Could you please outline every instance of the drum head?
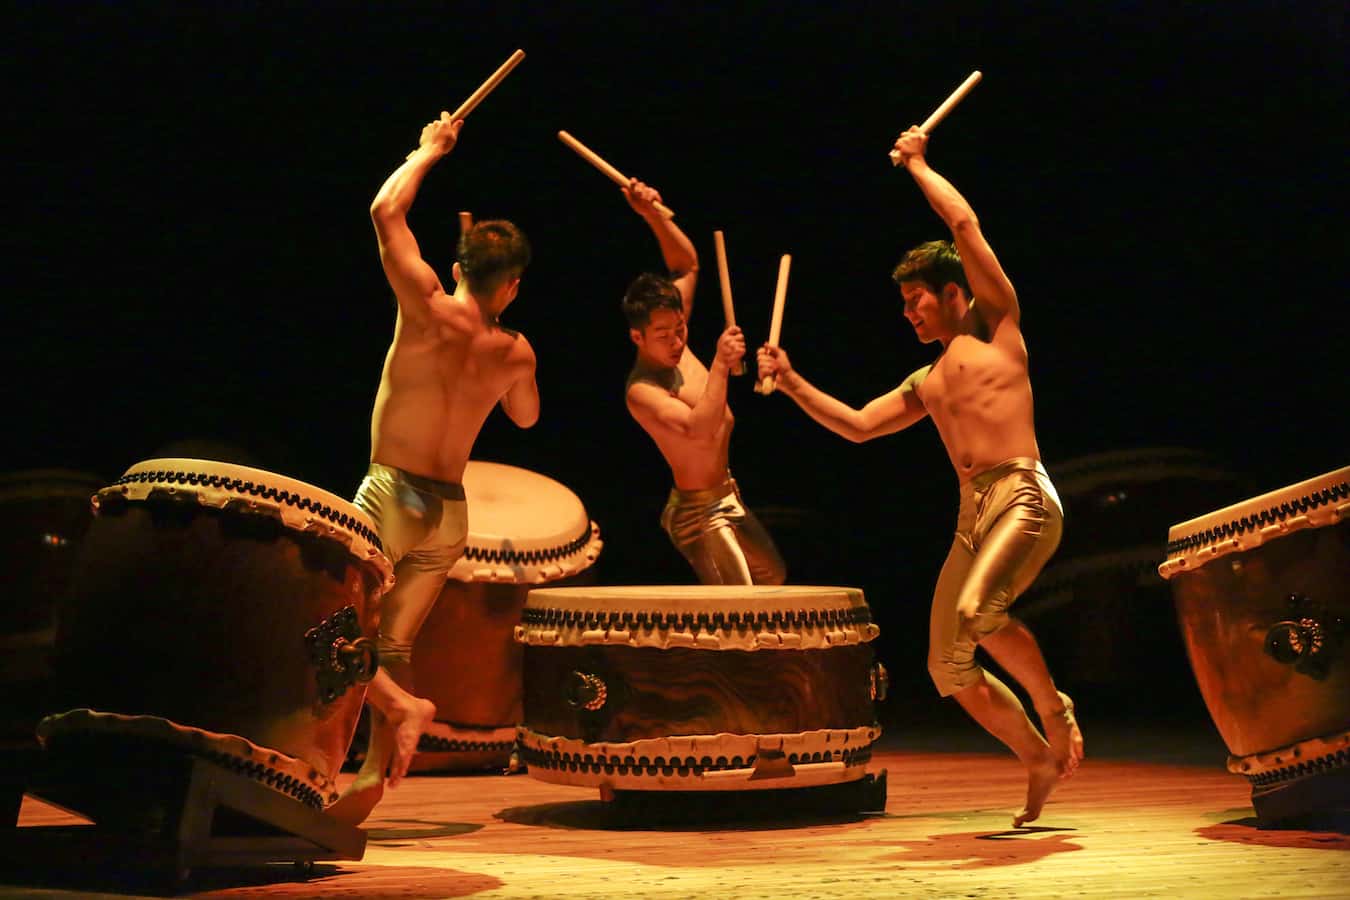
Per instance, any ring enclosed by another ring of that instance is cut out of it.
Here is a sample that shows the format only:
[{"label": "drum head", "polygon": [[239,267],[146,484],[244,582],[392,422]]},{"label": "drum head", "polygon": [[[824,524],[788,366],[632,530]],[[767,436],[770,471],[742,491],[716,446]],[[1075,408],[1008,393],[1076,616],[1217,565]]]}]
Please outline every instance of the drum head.
[{"label": "drum head", "polygon": [[1169,531],[1166,561],[1159,566],[1159,573],[1165,578],[1200,567],[1214,559],[1231,553],[1251,550],[1269,541],[1306,528],[1332,525],[1350,518],[1350,466],[1305,481],[1255,497],[1173,526]]},{"label": "drum head", "polygon": [[872,640],[880,633],[859,588],[826,586],[651,586],[536,588],[529,593],[517,637],[522,643],[549,646],[603,644],[719,650],[806,649],[853,644]]},{"label": "drum head", "polygon": [[143,501],[153,495],[158,499],[175,499],[221,509],[233,509],[275,516],[289,529],[331,539],[343,545],[358,560],[375,569],[383,591],[393,586],[393,572],[370,518],[351,502],[312,485],[264,470],[209,460],[165,458],[142,461],[130,467],[114,484],[98,492],[92,500],[96,511],[107,503]]},{"label": "drum head", "polygon": [[576,574],[594,563],[603,545],[597,525],[590,520],[580,499],[562,483],[534,471],[503,464],[473,460],[467,463],[463,478],[470,525],[465,552],[452,569],[449,577],[464,582],[483,581],[531,584],[552,581]]}]

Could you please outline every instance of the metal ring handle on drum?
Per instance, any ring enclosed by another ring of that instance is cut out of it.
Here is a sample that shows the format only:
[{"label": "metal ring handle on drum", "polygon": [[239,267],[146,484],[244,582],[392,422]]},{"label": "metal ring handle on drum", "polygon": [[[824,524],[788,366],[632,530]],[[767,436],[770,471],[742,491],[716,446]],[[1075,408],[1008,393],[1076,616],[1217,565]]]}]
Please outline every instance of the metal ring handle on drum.
[{"label": "metal ring handle on drum", "polygon": [[1331,661],[1346,629],[1345,621],[1324,608],[1322,604],[1304,595],[1292,594],[1286,599],[1291,617],[1271,626],[1266,635],[1264,645],[1266,652],[1280,663],[1293,666],[1294,670],[1317,680],[1323,680],[1327,675]]},{"label": "metal ring handle on drum", "polygon": [[352,642],[341,638],[335,642],[333,649],[334,665],[350,676],[353,681],[364,684],[370,682],[375,676],[379,661],[379,653],[375,641],[367,637],[361,637]]},{"label": "metal ring handle on drum", "polygon": [[608,700],[608,688],[603,679],[593,674],[573,671],[563,686],[564,699],[569,707],[595,712],[602,708]]},{"label": "metal ring handle on drum", "polygon": [[876,659],[869,668],[869,697],[875,702],[880,702],[886,700],[889,690],[889,674],[886,668],[880,661]]},{"label": "metal ring handle on drum", "polygon": [[359,618],[355,607],[346,605],[306,632],[304,638],[310,661],[315,669],[316,688],[321,702],[327,704],[339,698],[356,682],[366,683],[373,678],[378,664],[378,650],[370,639],[362,636]]}]

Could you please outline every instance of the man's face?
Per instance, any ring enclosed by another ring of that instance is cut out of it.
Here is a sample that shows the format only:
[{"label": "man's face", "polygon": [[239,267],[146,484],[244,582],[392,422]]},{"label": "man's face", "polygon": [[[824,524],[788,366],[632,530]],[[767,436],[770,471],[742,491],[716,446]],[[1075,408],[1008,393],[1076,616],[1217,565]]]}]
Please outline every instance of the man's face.
[{"label": "man's face", "polygon": [[654,365],[674,368],[679,362],[685,349],[687,338],[687,327],[684,315],[680,312],[668,309],[657,309],[651,315],[647,324],[642,330],[630,329],[630,334],[641,355]]},{"label": "man's face", "polygon": [[923,343],[928,343],[938,339],[944,324],[943,313],[939,297],[922,281],[907,281],[900,284],[900,289],[904,304],[903,311],[905,317],[914,329],[917,338]]}]

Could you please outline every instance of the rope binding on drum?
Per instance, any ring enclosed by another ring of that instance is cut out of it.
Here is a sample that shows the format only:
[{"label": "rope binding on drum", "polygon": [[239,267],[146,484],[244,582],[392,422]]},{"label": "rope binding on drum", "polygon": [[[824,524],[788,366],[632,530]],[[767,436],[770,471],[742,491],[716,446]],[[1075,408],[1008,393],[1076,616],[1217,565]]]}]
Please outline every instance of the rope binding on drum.
[{"label": "rope binding on drum", "polygon": [[652,612],[625,610],[567,609],[526,607],[521,618],[528,625],[573,627],[587,629],[627,629],[702,631],[762,630],[770,628],[794,630],[866,625],[873,622],[869,606],[859,606],[846,609],[813,609],[752,611]]},{"label": "rope binding on drum", "polygon": [[[139,483],[160,483],[217,489],[281,503],[306,511],[357,534],[382,553],[384,549],[377,533],[360,520],[320,501],[295,492],[240,478],[188,471],[155,470],[127,473],[117,479],[110,488]],[[105,488],[99,495],[104,496],[109,489]]]},{"label": "rope binding on drum", "polygon": [[534,564],[553,561],[573,555],[588,545],[592,537],[592,527],[589,521],[579,536],[571,541],[556,547],[527,550],[497,549],[479,547],[469,544],[465,549],[464,558],[477,562],[513,564]]},{"label": "rope binding on drum", "polygon": [[1289,500],[1252,514],[1243,516],[1205,530],[1168,542],[1165,550],[1169,555],[1180,553],[1225,539],[1261,529],[1330,504],[1350,498],[1350,481],[1343,481]]}]

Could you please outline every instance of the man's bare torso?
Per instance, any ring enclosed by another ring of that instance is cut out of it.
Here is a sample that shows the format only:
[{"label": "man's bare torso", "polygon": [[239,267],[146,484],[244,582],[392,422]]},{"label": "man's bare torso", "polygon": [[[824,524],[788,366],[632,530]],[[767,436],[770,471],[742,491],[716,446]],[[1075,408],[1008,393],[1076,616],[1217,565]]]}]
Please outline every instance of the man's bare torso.
[{"label": "man's bare torso", "polygon": [[916,390],[937,429],[960,480],[965,481],[1012,457],[1040,458],[1034,429],[1033,403],[1026,346],[1016,321],[1005,315],[987,342],[968,332],[952,339]]},{"label": "man's bare torso", "polygon": [[440,292],[431,301],[432,316],[424,327],[412,324],[400,313],[385,362],[372,419],[372,461],[442,481],[459,482],[482,423],[519,374],[515,334],[486,322],[472,298],[459,298]]},{"label": "man's bare torso", "polygon": [[[629,403],[629,411],[654,441],[670,467],[675,487],[687,491],[700,490],[720,485],[727,478],[729,442],[734,425],[734,417],[729,408],[725,409],[721,424],[711,437],[703,439],[690,438],[663,428],[652,427],[634,412],[633,404]],[[703,394],[708,378],[707,368],[687,349],[675,369],[647,370],[638,366],[630,377],[628,391],[633,391],[639,382],[654,385],[674,396],[692,409]]]}]

